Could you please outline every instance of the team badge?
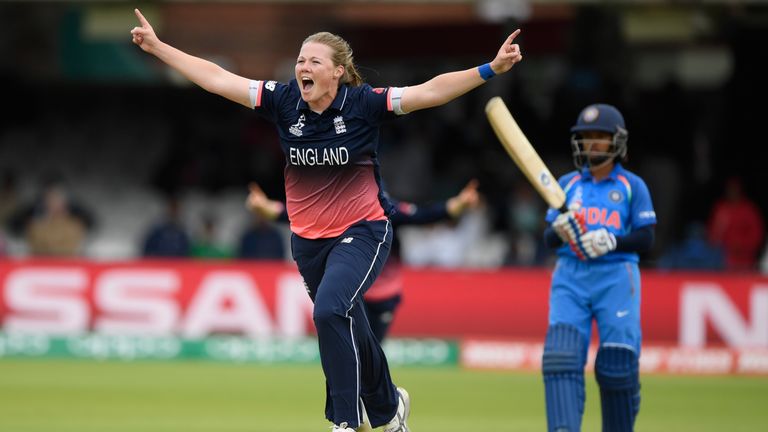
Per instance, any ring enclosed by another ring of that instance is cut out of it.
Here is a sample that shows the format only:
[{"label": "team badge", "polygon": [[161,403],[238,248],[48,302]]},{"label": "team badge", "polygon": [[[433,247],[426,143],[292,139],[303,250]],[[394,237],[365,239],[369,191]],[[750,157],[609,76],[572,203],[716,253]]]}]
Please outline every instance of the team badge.
[{"label": "team badge", "polygon": [[333,119],[333,121],[334,125],[336,134],[341,134],[346,132],[346,126],[343,120],[342,116],[338,116]]},{"label": "team badge", "polygon": [[584,112],[583,116],[583,120],[588,123],[590,123],[596,121],[599,115],[599,111],[596,107],[592,106],[593,107],[588,107]]},{"label": "team badge", "polygon": [[617,203],[621,202],[623,198],[623,196],[620,191],[616,190],[611,190],[608,195],[608,197],[612,202]]}]

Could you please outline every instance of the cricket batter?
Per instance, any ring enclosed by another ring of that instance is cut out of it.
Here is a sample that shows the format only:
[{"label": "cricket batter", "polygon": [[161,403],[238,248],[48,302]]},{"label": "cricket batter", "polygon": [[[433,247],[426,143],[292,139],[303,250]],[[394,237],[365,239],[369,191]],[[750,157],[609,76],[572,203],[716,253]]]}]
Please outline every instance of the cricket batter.
[{"label": "cricket batter", "polygon": [[552,278],[549,308],[549,323],[543,351],[542,366],[545,389],[548,432],[575,432],[580,430],[585,401],[584,370],[591,333],[592,319],[596,321],[599,334],[599,346],[595,363],[595,376],[600,389],[603,432],[632,432],[640,404],[639,361],[641,346],[640,307],[641,291],[638,253],[649,250],[653,243],[656,218],[648,188],[642,179],[624,168],[620,163],[626,158],[628,134],[622,114],[612,105],[594,104],[583,109],[571,131],[571,143],[576,170],[560,178],[559,182],[566,194],[566,204],[570,210],[562,214],[551,208],[545,218],[552,225],[544,231],[544,239],[548,247],[557,248],[558,259]]},{"label": "cricket batter", "polygon": [[[287,83],[248,79],[225,70],[214,63],[185,53],[159,40],[151,25],[137,9],[135,13],[141,25],[131,31],[133,42],[206,90],[254,110],[255,114],[275,125],[286,160],[285,171],[286,205],[292,233],[292,254],[314,303],[313,318],[317,332],[322,367],[326,380],[326,416],[337,432],[353,432],[357,429],[383,426],[384,432],[408,432],[406,420],[410,412],[409,394],[393,384],[386,358],[367,321],[362,297],[380,272],[392,244],[392,227],[388,217],[394,210],[383,193],[377,156],[380,126],[385,122],[407,113],[444,104],[479,86],[495,75],[509,71],[522,57],[519,45],[513,42],[520,30],[513,32],[503,43],[492,61],[478,67],[439,75],[421,84],[408,87],[373,88],[363,82],[355,67],[351,49],[345,40],[328,32],[315,33],[305,39],[296,58],[294,79]],[[363,403],[371,423],[363,426]]]}]

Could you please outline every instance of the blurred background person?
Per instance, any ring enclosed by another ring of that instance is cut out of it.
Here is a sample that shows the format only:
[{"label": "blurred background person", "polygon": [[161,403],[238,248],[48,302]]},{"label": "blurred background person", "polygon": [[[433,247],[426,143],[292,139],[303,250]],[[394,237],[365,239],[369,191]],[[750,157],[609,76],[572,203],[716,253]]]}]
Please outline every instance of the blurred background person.
[{"label": "blurred background person", "polygon": [[668,247],[666,251],[659,257],[657,264],[657,268],[667,270],[723,270],[725,267],[725,259],[722,249],[710,243],[707,237],[707,232],[706,225],[701,222],[693,221],[685,229],[685,238],[681,241]]},{"label": "blurred background person", "polygon": [[69,210],[66,192],[60,186],[52,186],[45,191],[42,202],[26,225],[25,236],[31,256],[76,257],[82,253],[87,231],[87,227],[83,221]]},{"label": "blurred background person", "polygon": [[[64,178],[58,174],[50,174],[45,177],[33,199],[25,203],[13,204],[7,211],[12,212],[8,217],[7,225],[11,235],[25,240],[28,254],[32,256],[78,256],[84,252],[86,237],[95,225],[95,218],[91,210],[75,198]],[[15,201],[15,181],[11,180],[10,190],[6,190],[6,196],[12,196]]]},{"label": "blurred background person", "polygon": [[734,175],[726,180],[723,194],[715,203],[710,213],[708,225],[708,235],[711,243],[722,248],[725,258],[726,270],[757,270],[757,263],[765,232],[764,222],[757,206],[745,193],[741,178]]},{"label": "blurred background person", "polygon": [[250,219],[250,223],[241,236],[239,242],[237,257],[243,259],[270,260],[282,260],[286,258],[285,238],[280,230],[276,225],[274,221],[255,213]]},{"label": "blurred background person", "polygon": [[181,217],[181,203],[179,198],[175,194],[166,196],[165,205],[165,214],[157,221],[148,228],[143,241],[142,254],[146,257],[188,257],[191,253],[191,239]]},{"label": "blurred background person", "polygon": [[246,199],[246,207],[251,214],[249,225],[241,235],[237,256],[242,259],[261,259],[272,260],[285,259],[285,238],[275,222],[288,223],[288,218],[285,206],[282,202],[269,199],[257,183],[249,183],[249,194]]},{"label": "blurred background person", "polygon": [[225,259],[232,258],[234,254],[230,248],[218,241],[217,234],[217,220],[215,216],[211,214],[204,214],[201,219],[201,225],[198,231],[192,240],[191,249],[191,256],[196,258],[217,259]]}]

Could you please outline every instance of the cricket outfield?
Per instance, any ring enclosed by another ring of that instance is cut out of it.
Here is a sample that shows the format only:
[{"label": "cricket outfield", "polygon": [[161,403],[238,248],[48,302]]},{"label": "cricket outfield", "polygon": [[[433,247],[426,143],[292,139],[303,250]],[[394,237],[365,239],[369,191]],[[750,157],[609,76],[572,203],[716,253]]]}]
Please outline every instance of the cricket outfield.
[{"label": "cricket outfield", "polygon": [[[323,377],[319,365],[271,365],[224,363],[209,361],[105,361],[74,359],[0,359],[0,430],[18,432],[186,432],[205,431],[228,432],[307,432],[328,430],[329,425],[323,418],[324,396]],[[396,383],[407,388],[412,396],[412,417],[409,423],[414,432],[518,431],[545,431],[543,392],[540,375],[531,372],[471,371],[452,366],[436,367],[409,366],[393,368]],[[732,432],[761,430],[768,422],[768,376],[690,376],[642,375],[642,406],[636,429],[645,432],[725,431]],[[583,431],[600,431],[598,391],[592,375],[587,375],[587,402]]]}]

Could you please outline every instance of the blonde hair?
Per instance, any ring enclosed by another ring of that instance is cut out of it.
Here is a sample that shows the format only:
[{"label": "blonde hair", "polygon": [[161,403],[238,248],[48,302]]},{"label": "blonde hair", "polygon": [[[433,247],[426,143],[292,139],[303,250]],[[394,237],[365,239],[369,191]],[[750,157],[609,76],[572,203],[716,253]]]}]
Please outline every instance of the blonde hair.
[{"label": "blonde hair", "polygon": [[329,32],[318,32],[307,37],[302,44],[303,45],[311,42],[323,44],[331,48],[332,52],[331,59],[335,65],[339,65],[343,66],[345,71],[340,79],[340,83],[347,84],[354,86],[359,86],[363,84],[363,80],[355,66],[351,48],[347,42],[339,36]]}]

